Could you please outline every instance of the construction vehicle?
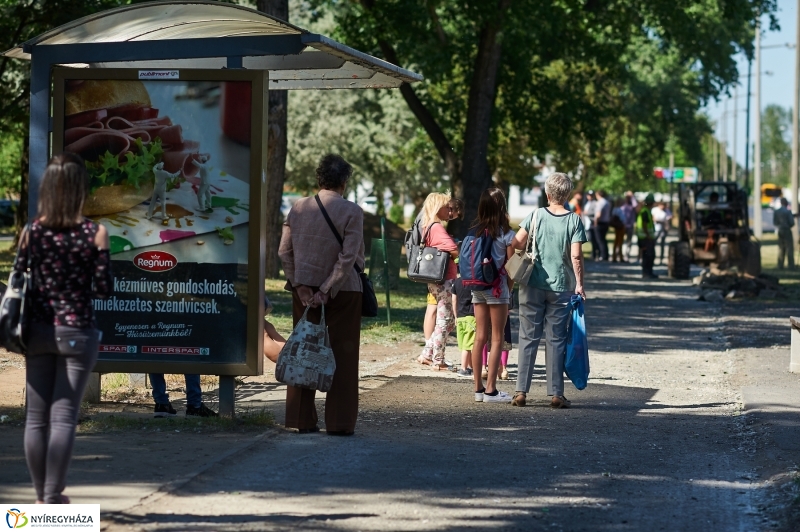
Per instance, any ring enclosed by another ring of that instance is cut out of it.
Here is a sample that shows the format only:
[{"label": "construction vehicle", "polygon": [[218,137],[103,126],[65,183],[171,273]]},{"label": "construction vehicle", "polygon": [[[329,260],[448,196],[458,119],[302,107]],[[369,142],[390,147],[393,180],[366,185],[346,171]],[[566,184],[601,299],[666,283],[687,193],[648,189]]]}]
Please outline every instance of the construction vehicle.
[{"label": "construction vehicle", "polygon": [[706,266],[713,265],[722,270],[734,267],[741,273],[757,276],[761,273],[761,262],[760,243],[751,237],[748,212],[748,196],[745,190],[730,182],[700,182],[679,185],[678,217],[679,221],[679,240],[669,244],[668,275],[681,280],[689,278],[691,264]]}]

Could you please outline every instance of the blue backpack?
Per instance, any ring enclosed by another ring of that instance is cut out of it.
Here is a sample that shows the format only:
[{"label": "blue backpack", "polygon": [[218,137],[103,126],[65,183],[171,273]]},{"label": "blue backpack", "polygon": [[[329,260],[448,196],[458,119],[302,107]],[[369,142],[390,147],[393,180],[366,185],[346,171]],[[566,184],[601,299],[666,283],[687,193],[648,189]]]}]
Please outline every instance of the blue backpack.
[{"label": "blue backpack", "polygon": [[486,230],[479,237],[474,230],[470,230],[462,243],[459,259],[459,271],[463,285],[475,290],[484,290],[496,286],[500,280],[500,275],[492,256],[493,239]]}]

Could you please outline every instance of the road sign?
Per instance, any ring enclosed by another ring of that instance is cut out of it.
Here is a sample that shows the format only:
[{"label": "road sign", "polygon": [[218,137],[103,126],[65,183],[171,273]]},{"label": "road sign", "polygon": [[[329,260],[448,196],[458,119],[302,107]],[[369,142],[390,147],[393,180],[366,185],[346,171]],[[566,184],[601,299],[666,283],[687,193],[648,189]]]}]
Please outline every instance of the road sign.
[{"label": "road sign", "polygon": [[659,179],[664,179],[668,182],[679,183],[693,183],[697,182],[699,173],[697,167],[680,167],[674,168],[671,172],[669,168],[655,167],[654,170],[654,176]]}]

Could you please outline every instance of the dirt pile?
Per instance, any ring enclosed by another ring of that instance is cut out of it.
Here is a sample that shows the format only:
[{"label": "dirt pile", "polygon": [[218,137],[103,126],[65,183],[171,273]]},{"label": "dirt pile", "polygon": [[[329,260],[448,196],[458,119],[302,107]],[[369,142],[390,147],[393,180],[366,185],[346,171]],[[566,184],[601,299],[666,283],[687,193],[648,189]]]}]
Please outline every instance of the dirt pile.
[{"label": "dirt pile", "polygon": [[777,277],[765,274],[761,274],[756,277],[730,270],[720,270],[714,268],[705,270],[698,276],[693,279],[693,285],[697,286],[699,290],[698,301],[717,302],[725,299],[729,300],[745,298],[756,298],[771,299],[780,298],[783,294]]}]

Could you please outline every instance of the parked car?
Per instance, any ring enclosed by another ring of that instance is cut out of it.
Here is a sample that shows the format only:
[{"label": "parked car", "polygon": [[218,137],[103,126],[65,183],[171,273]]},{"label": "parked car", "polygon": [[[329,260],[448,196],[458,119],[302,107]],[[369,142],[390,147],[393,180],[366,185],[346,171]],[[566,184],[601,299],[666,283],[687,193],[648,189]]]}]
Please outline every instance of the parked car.
[{"label": "parked car", "polygon": [[16,212],[19,204],[19,200],[11,200],[5,199],[0,201],[0,225],[6,226],[10,226],[14,225]]}]

